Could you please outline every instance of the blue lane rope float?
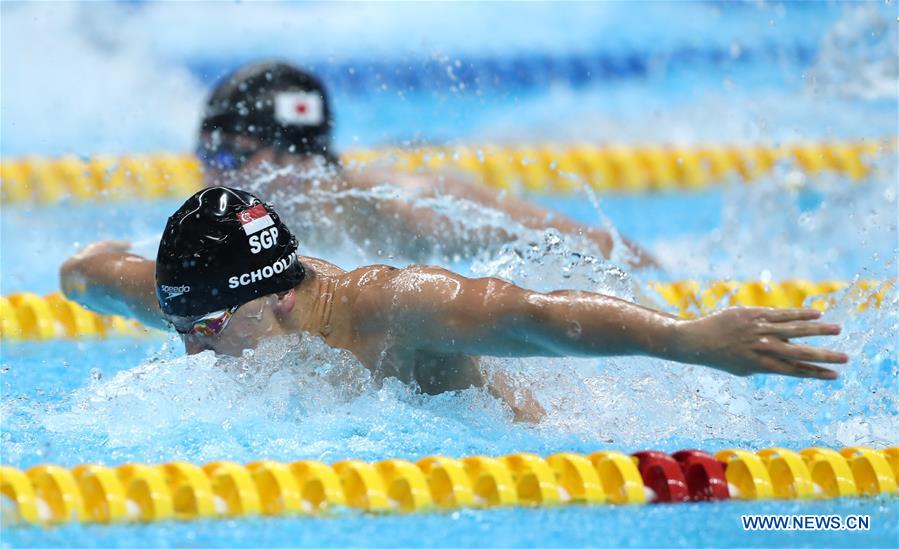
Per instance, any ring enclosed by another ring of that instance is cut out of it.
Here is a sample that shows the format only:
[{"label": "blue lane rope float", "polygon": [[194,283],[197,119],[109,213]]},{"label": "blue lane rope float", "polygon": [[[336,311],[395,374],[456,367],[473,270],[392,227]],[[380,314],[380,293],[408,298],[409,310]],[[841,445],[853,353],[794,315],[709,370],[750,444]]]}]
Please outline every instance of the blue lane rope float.
[{"label": "blue lane rope float", "polygon": [[[813,62],[818,46],[798,42],[790,43],[768,42],[736,48],[729,45],[680,46],[665,52],[655,52],[633,48],[557,54],[537,52],[498,56],[455,56],[442,59],[405,57],[393,60],[349,60],[337,62],[309,62],[300,64],[318,75],[335,92],[350,95],[369,95],[373,93],[418,92],[473,92],[489,90],[527,90],[555,84],[566,84],[577,88],[600,82],[648,77],[657,66],[669,70],[687,67],[692,69],[729,67],[771,62],[792,62],[803,65]],[[233,69],[233,65],[210,61],[188,64],[189,70],[204,81],[216,81]]]},{"label": "blue lane rope float", "polygon": [[308,460],[286,463],[262,460],[243,465],[226,460],[201,465],[175,461],[158,465],[132,463],[111,467],[91,463],[68,468],[42,464],[25,470],[0,465],[0,492],[15,508],[6,518],[14,523],[54,525],[73,521],[98,524],[270,516],[321,516],[343,506],[374,514],[445,511],[454,509],[519,506],[544,507],[563,505],[630,505],[762,499],[808,500],[897,494],[896,478],[899,473],[899,446],[879,450],[853,446],[839,451],[817,447],[796,451],[775,447],[754,452],[730,448],[713,455],[693,448],[671,454],[649,450],[628,455],[615,451],[600,451],[587,455],[563,452],[544,458],[526,452],[497,457],[474,456],[458,459],[439,456],[424,457],[415,463],[395,458],[373,463],[350,459],[331,464]]}]

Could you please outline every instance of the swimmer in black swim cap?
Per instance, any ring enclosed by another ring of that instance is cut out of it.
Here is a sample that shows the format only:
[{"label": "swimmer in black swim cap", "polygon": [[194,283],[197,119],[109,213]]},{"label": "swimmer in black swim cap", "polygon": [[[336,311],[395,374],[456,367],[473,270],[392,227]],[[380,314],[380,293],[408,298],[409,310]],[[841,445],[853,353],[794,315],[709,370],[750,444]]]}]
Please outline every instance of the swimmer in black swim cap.
[{"label": "swimmer in black swim cap", "polygon": [[305,271],[296,254],[297,241],[275,212],[255,197],[243,191],[222,187],[201,190],[189,199],[170,217],[163,233],[158,252],[155,272],[156,292],[160,308],[176,331],[183,336],[214,337],[223,332],[241,307],[254,300],[293,289],[304,279]]},{"label": "swimmer in black swim cap", "polygon": [[[280,205],[287,224],[324,247],[339,246],[344,236],[368,252],[396,255],[423,262],[437,256],[471,256],[486,248],[493,248],[522,236],[513,227],[519,226],[540,231],[551,228],[592,241],[597,253],[609,257],[615,242],[605,229],[583,225],[561,214],[508,194],[503,197],[466,174],[451,171],[411,172],[376,163],[344,169],[333,146],[333,112],[325,86],[313,75],[284,62],[265,61],[246,66],[225,77],[211,92],[200,126],[197,155],[204,166],[204,184],[238,186]],[[457,209],[469,212],[465,220],[421,205],[421,199],[445,198],[464,200]],[[654,266],[653,258],[625,240],[627,262],[636,266]],[[468,218],[482,208],[507,215],[507,224]]]},{"label": "swimmer in black swim cap", "polygon": [[839,335],[839,325],[815,322],[822,313],[807,309],[731,308],[696,319],[683,319],[619,299],[591,292],[560,289],[546,293],[528,290],[497,278],[469,278],[436,266],[412,265],[401,269],[373,264],[347,272],[323,260],[296,256],[296,241],[272,209],[248,193],[218,186],[195,194],[168,220],[156,262],[128,253],[128,243],[98,242],[67,260],[59,273],[64,294],[95,311],[135,316],[151,326],[176,328],[190,354],[207,350],[233,355],[256,347],[263,338],[287,334],[315,334],[331,347],[348,351],[377,377],[396,377],[430,394],[482,385],[511,405],[518,419],[539,419],[544,411],[525,388],[519,394],[501,371],[488,380],[481,368],[480,357],[536,357],[642,355],[707,366],[738,375],[765,373],[824,379],[836,379],[837,372],[812,363],[839,364],[849,360],[847,354],[795,343],[792,338]]},{"label": "swimmer in black swim cap", "polygon": [[217,175],[237,171],[254,158],[258,163],[260,154],[276,160],[286,154],[319,157],[329,162],[336,162],[331,136],[332,124],[331,111],[326,90],[316,77],[288,64],[277,62],[265,62],[247,66],[231,74],[214,89],[207,102],[200,129],[201,137],[197,152],[207,169]]}]

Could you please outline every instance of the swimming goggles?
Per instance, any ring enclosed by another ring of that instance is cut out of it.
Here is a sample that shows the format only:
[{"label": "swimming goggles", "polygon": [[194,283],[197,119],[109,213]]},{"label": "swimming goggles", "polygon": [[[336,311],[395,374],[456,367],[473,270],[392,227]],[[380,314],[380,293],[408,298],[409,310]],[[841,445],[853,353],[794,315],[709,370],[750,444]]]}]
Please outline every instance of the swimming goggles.
[{"label": "swimming goggles", "polygon": [[217,170],[224,171],[232,171],[237,170],[244,166],[261,148],[260,146],[250,147],[239,147],[231,143],[222,143],[209,147],[201,144],[196,151],[196,156],[206,167]]},{"label": "swimming goggles", "polygon": [[180,325],[174,322],[170,322],[175,331],[182,335],[190,335],[208,337],[214,337],[222,333],[227,326],[236,311],[241,305],[237,305],[228,309],[214,312],[205,315],[184,325]]}]

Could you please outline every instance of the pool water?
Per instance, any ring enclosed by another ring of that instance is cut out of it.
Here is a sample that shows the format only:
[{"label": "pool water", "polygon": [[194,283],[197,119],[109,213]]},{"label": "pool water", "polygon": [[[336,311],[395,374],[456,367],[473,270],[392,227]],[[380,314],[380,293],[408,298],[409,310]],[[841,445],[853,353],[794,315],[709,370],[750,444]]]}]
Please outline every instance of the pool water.
[{"label": "pool water", "polygon": [[[489,368],[509,371],[516,382],[533,390],[549,415],[538,425],[513,424],[510,411],[479,389],[427,397],[391,379],[377,384],[353,358],[309,336],[272,341],[239,359],[216,358],[210,352],[187,358],[175,337],[3,344],[0,348],[0,463],[22,468],[49,462],[59,464],[229,460],[378,459],[485,454],[658,450],[830,446],[888,446],[897,444],[897,294],[891,290],[880,309],[857,313],[849,296],[824,316],[845,328],[827,344],[853,357],[834,383],[768,377],[734,378],[717,372],[644,358],[487,360]],[[709,42],[730,47],[741,34],[757,32],[777,50],[798,36],[818,53],[811,65],[786,55],[780,63],[672,67],[643,77],[573,86],[492,89],[471,93],[378,93],[366,98],[337,90],[338,141],[344,148],[406,142],[769,142],[896,137],[896,96],[879,95],[873,83],[862,92],[849,85],[851,71],[827,45],[895,18],[893,6],[855,9],[831,3],[818,9],[788,4],[752,9],[698,3],[647,8],[648,17],[676,23],[660,31],[657,47],[698,46],[684,30],[692,19],[716,24]],[[608,224],[653,251],[665,268],[654,272],[631,272],[612,262],[587,260],[590,251],[553,232],[522,231],[500,217],[493,221],[516,236],[514,242],[467,257],[433,257],[428,260],[472,276],[497,275],[536,290],[580,288],[626,297],[653,280],[894,279],[897,266],[897,157],[888,153],[875,162],[870,176],[858,183],[829,174],[804,176],[785,164],[752,185],[731,184],[711,191],[640,196],[535,196],[530,198],[588,224]],[[2,528],[2,546],[361,546],[535,546],[611,545],[632,546],[894,546],[899,538],[899,505],[894,497],[849,500],[515,509],[373,517],[349,513],[324,519],[262,519],[100,527]],[[111,110],[128,113],[122,133],[113,132],[106,116],[84,100],[106,133],[60,116],[58,133],[35,130],[41,117],[4,87],[3,154],[189,149],[195,110],[207,81],[192,79],[206,56],[206,44],[189,43],[175,24],[150,51],[146,68],[169,93],[185,88],[172,107],[179,121],[163,123],[141,109],[127,110],[140,86],[112,91]],[[0,285],[3,293],[56,291],[58,265],[86,242],[109,238],[132,240],[137,251],[153,256],[160,229],[179,201],[127,202],[4,207],[0,226]],[[121,35],[134,20],[169,21],[167,8],[150,4],[122,14],[124,30],[71,30],[80,13],[66,8],[51,16],[37,7],[3,14],[51,22],[85,71],[111,65],[122,69],[121,87],[135,76],[127,69],[144,56],[92,57],[101,38],[129,50]],[[870,514],[870,532],[742,532],[740,514]],[[553,16],[577,30],[542,35],[543,49],[578,52],[571,34],[589,33],[590,16],[639,25],[627,9],[611,4]],[[389,250],[319,249],[300,235],[301,249],[348,267],[373,262],[403,265],[409,261]],[[502,56],[523,47],[514,29],[483,41],[491,55]],[[464,56],[481,51],[461,32],[439,46]],[[435,7],[431,17],[459,21],[465,8]],[[463,226],[462,206],[445,197],[440,207]],[[398,56],[406,43],[394,40],[371,55]],[[874,68],[880,41],[857,54]],[[486,20],[502,21],[507,7],[484,7]],[[338,52],[347,59],[364,59],[365,48]],[[614,38],[600,38],[596,47],[611,48]],[[11,109],[19,132],[7,131]],[[234,54],[215,63],[240,62]],[[885,43],[897,38],[892,24]],[[221,25],[236,24],[224,14]]]},{"label": "pool water", "polygon": [[[544,455],[560,451],[588,452],[609,448],[631,451],[649,448],[672,451],[691,446],[713,451],[730,447],[759,449],[773,444],[799,450],[812,445],[885,447],[896,441],[896,295],[890,295],[883,308],[858,315],[847,305],[826,315],[844,324],[844,332],[832,346],[853,356],[840,381],[827,384],[778,378],[735,378],[698,368],[639,358],[580,360],[493,360],[491,366],[513,372],[516,379],[532,388],[550,414],[541,425],[513,425],[508,410],[477,389],[432,397],[419,395],[399,382],[374,383],[355,361],[311,338],[274,343],[241,360],[216,359],[209,353],[185,358],[176,338],[5,344],[2,350],[3,461],[22,468],[47,461],[60,464],[230,460],[245,462],[260,458],[288,461],[307,458],[331,462],[351,457],[370,461],[392,457],[414,459],[433,454],[458,456],[529,451]],[[872,514],[873,531],[844,538],[835,533],[799,537],[782,533],[787,543],[887,544],[896,537],[896,500],[877,500],[744,504],[611,509],[509,510],[395,518],[354,516],[322,520],[236,521],[190,526],[175,523],[107,529],[69,525],[42,535],[27,529],[8,530],[3,540],[17,546],[36,541],[77,545],[138,544],[260,544],[343,545],[347,544],[472,545],[572,545],[599,539],[644,546],[657,543],[765,545],[778,536],[743,534],[738,521],[744,512]],[[746,198],[738,191],[691,196],[675,195],[637,202],[627,198],[601,201],[608,216],[646,242],[673,242],[672,247],[707,246],[711,254],[730,259],[737,278],[758,277],[750,268],[780,247],[802,249],[804,235],[767,235],[773,249],[748,247],[737,256],[712,237],[730,200]],[[522,242],[525,260],[511,246],[488,257],[453,265],[462,272],[483,274],[493,268],[507,278],[541,289],[567,286],[621,291],[613,268],[574,264],[565,246],[537,246]],[[126,215],[99,216],[100,206],[80,207],[79,232],[144,239],[174,205],[152,204],[138,221]],[[41,276],[44,287],[27,282],[41,264],[26,261],[33,250],[4,240],[4,253],[21,259],[22,264],[3,271],[4,287],[27,283],[39,292],[54,289],[51,267]],[[43,209],[4,215],[4,224],[25,216],[62,240],[88,238],[53,224],[54,211]],[[653,278],[696,276],[689,261],[679,268],[676,257],[660,255],[675,268],[658,276],[636,275],[634,283]],[[880,266],[868,251],[840,256],[877,278]],[[645,218],[670,222],[654,240],[632,217],[638,212]],[[810,277],[852,278],[852,272],[816,266]],[[576,201],[550,200],[576,217],[588,214]],[[52,268],[69,251],[46,248]],[[677,533],[659,534],[657,528],[668,530],[677,523]],[[521,534],[525,523],[533,534]]]},{"label": "pool water", "polygon": [[[261,519],[184,523],[150,527],[117,527],[73,526],[48,530],[33,529],[14,532],[16,546],[106,546],[124,544],[131,546],[155,546],[172,545],[201,547],[228,544],[251,547],[270,546],[339,547],[343,546],[474,547],[534,547],[609,546],[632,547],[719,547],[723,546],[768,547],[775,545],[815,547],[895,547],[896,531],[895,503],[876,499],[847,501],[837,505],[820,502],[792,502],[691,504],[636,507],[609,506],[586,508],[468,510],[445,514],[379,517],[375,518],[350,516],[332,519]],[[872,516],[872,530],[868,532],[741,532],[740,515],[746,513],[797,514],[862,514]]]}]

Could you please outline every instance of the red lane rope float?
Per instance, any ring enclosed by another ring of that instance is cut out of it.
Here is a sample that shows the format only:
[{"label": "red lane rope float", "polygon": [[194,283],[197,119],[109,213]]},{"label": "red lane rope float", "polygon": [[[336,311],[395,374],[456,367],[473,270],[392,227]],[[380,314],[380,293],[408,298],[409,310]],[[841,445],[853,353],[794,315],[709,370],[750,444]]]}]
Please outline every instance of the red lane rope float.
[{"label": "red lane rope float", "polygon": [[616,504],[671,503],[733,499],[817,499],[864,495],[895,495],[899,446],[881,450],[859,447],[841,449],[808,448],[798,452],[775,447],[754,452],[737,449],[722,450],[714,456],[697,449],[682,450],[671,455],[653,449],[628,455],[615,451],[602,451],[587,455],[563,452],[545,458],[525,452],[498,457],[475,456],[459,459],[437,456],[426,457],[415,463],[395,458],[373,463],[350,459],[330,465],[308,459],[287,464],[263,459],[246,465],[220,460],[200,466],[183,461],[158,465],[128,464],[111,467],[94,464],[79,465],[70,469],[53,465],[38,465],[25,471],[0,465],[0,493],[14,511],[3,515],[4,522],[51,525],[71,521],[100,524],[262,516],[322,515],[344,506],[373,514],[423,512],[504,506],[553,506],[565,504]]},{"label": "red lane rope float", "polygon": [[667,454],[657,451],[644,451],[633,454],[638,460],[638,467],[645,485],[653,491],[655,495],[654,502],[664,503],[688,501],[691,499],[684,474],[678,462]]},{"label": "red lane rope float", "polygon": [[700,450],[682,450],[671,456],[678,461],[683,471],[689,492],[691,501],[709,501],[730,499],[730,494],[728,488],[723,464],[707,453]]}]

